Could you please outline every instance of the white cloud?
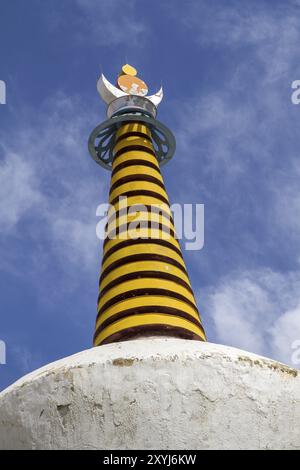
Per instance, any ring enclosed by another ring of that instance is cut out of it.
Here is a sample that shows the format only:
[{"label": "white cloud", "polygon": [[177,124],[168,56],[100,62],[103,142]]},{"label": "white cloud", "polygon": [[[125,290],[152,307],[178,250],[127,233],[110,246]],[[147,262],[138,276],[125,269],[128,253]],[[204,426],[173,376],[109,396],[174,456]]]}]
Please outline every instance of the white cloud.
[{"label": "white cloud", "polygon": [[56,4],[55,8],[45,10],[46,14],[41,16],[44,22],[44,27],[52,34],[56,35],[59,30],[66,40],[61,46],[66,48],[70,40],[72,46],[77,47],[82,44],[88,44],[98,47],[113,47],[118,46],[126,53],[129,47],[134,46],[137,50],[143,43],[148,34],[148,24],[145,23],[143,16],[143,9],[139,0],[65,0]]},{"label": "white cloud", "polygon": [[[243,8],[238,1],[223,8],[216,7],[217,2],[189,2],[180,19],[196,42],[195,55],[201,57],[201,47],[206,47],[213,53],[216,47],[225,48],[226,53],[234,51],[233,57],[228,56],[227,78],[220,77],[219,86],[215,89],[205,88],[186,98],[184,105],[175,102],[174,108],[179,110],[177,117],[178,126],[175,130],[178,154],[183,156],[176,161],[184,180],[189,180],[189,199],[196,202],[212,202],[218,197],[223,210],[232,215],[247,210],[242,201],[249,204],[253,192],[251,211],[249,219],[260,212],[259,229],[263,231],[269,227],[270,241],[280,234],[282,243],[286,243],[288,237],[300,236],[299,136],[296,121],[300,108],[292,105],[290,99],[292,81],[300,75],[299,57],[297,45],[300,41],[300,29],[292,2],[288,2],[282,7],[266,8],[256,1]],[[184,189],[178,189],[179,199],[186,197]],[[222,193],[216,193],[222,187]],[[220,181],[219,188],[215,182]]]},{"label": "white cloud", "polygon": [[212,317],[217,337],[217,341],[274,358],[283,362],[292,364],[293,342],[300,339],[300,271],[290,272],[282,274],[268,269],[260,269],[251,271],[241,271],[225,277],[215,286],[209,289],[205,305],[207,310],[204,314]]},{"label": "white cloud", "polygon": [[[38,259],[40,267],[54,255],[61,267],[71,275],[74,271],[74,265],[89,271],[94,270],[98,263],[100,241],[96,237],[96,206],[107,199],[108,179],[106,173],[101,179],[101,170],[90,159],[87,148],[87,137],[99,118],[84,106],[82,102],[75,97],[68,97],[60,94],[44,105],[37,118],[28,113],[28,121],[25,125],[21,120],[16,132],[19,138],[16,143],[8,131],[2,133],[1,140],[3,144],[1,148],[0,173],[0,230],[4,233],[8,233],[16,239],[21,237],[22,223],[26,222],[31,228],[28,242],[36,242],[36,256],[39,250],[48,254]],[[10,251],[2,244],[2,268],[14,262]],[[32,253],[32,262],[34,262],[34,253]]]},{"label": "white cloud", "polygon": [[191,173],[195,174],[195,167],[199,168],[199,152],[201,154],[202,172],[209,173],[224,172],[227,177],[234,178],[244,169],[249,160],[241,157],[241,151],[251,151],[257,144],[253,140],[252,147],[248,147],[249,137],[253,131],[256,121],[256,116],[252,107],[236,99],[233,95],[223,90],[205,94],[207,96],[197,96],[187,102],[181,109],[178,130],[176,134],[179,152],[190,155],[188,166],[184,160],[182,165],[192,169]]},{"label": "white cloud", "polygon": [[9,346],[9,351],[13,358],[16,362],[20,371],[20,373],[25,374],[32,370],[37,369],[35,368],[40,367],[42,362],[43,362],[43,358],[40,353],[36,355],[29,349],[26,346],[16,345],[12,342],[10,348]]},{"label": "white cloud", "polygon": [[43,204],[43,197],[38,186],[38,178],[33,167],[30,162],[23,158],[19,155],[8,151],[5,155],[5,159],[0,161],[0,232],[4,233],[8,233],[14,229],[19,221],[30,211],[32,211]]},{"label": "white cloud", "polygon": [[115,46],[124,43],[124,47],[127,44],[138,46],[141,42],[147,30],[145,23],[136,15],[139,6],[139,2],[135,0],[128,0],[124,2],[123,0],[75,0],[82,13],[81,26],[80,30],[78,34],[86,41],[87,36],[93,39],[94,43],[98,45],[110,45]]},{"label": "white cloud", "polygon": [[[244,7],[238,2],[224,8],[216,8],[214,2],[189,3],[180,20],[189,30],[196,44],[194,54],[201,57],[202,47],[212,52],[226,50],[228,67],[226,78],[220,77],[219,86],[213,90],[206,86],[205,92],[200,90],[192,97],[187,97],[185,108],[177,107],[180,111],[176,133],[179,154],[183,157],[177,160],[183,181],[189,181],[189,199],[206,204],[206,244],[202,253],[189,259],[202,280],[212,279],[207,296],[205,286],[200,292],[204,323],[211,318],[214,325],[213,340],[275,358],[292,365],[293,342],[300,339],[300,272],[295,260],[299,259],[300,213],[300,199],[299,134],[296,123],[298,109],[290,104],[290,83],[300,75],[297,45],[300,41],[300,29],[292,2],[287,2],[281,7],[264,8],[258,1]],[[269,264],[270,268],[254,267]],[[183,189],[181,197],[186,197]]]},{"label": "white cloud", "polygon": [[74,265],[83,269],[88,270],[95,265],[95,261],[98,257],[97,252],[97,248],[100,243],[100,241],[96,239],[95,226],[95,220],[88,221],[78,220],[78,216],[71,217],[66,212],[56,216],[51,217],[49,225],[53,239],[56,245],[56,251],[60,253],[60,261],[64,263],[69,267]]},{"label": "white cloud", "polygon": [[[299,37],[298,10],[293,1],[285,2],[284,5],[278,4],[272,7],[256,0],[246,6],[237,0],[223,8],[219,2],[205,1],[199,2],[190,2],[180,17],[181,24],[190,31],[196,43],[202,47],[219,47],[236,50],[245,48],[245,61],[235,64],[242,68],[248,62],[252,62],[250,58],[255,57],[264,69],[264,79],[271,82],[279,78],[290,70],[291,58],[294,66],[298,66],[298,51]],[[257,70],[257,63],[253,70]]]},{"label": "white cloud", "polygon": [[[187,8],[185,13],[182,17],[183,24],[188,28],[193,29],[197,29],[198,34],[194,37],[201,45],[210,44],[232,46],[240,46],[241,43],[245,44],[254,44],[262,40],[266,41],[273,36],[273,29],[268,16],[261,13],[260,8],[255,8],[255,12],[248,7],[246,8],[236,2],[234,5],[226,5],[226,8],[220,8],[220,4],[205,1],[198,3],[189,3],[190,8]],[[255,21],[257,16],[260,22]],[[201,17],[202,21],[198,22]]]},{"label": "white cloud", "polygon": [[[298,304],[294,309],[288,310],[280,316],[273,326],[271,332],[274,354],[282,359],[282,361],[287,362],[293,364],[291,360],[291,354],[293,350],[293,345],[297,342],[299,346],[300,336],[300,300]],[[294,364],[299,368],[300,364]]]}]

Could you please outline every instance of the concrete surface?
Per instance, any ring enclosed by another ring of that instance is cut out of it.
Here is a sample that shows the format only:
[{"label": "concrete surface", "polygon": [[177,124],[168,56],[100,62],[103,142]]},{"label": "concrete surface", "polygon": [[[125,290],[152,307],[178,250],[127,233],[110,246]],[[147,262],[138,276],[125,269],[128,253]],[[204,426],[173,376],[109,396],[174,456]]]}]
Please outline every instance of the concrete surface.
[{"label": "concrete surface", "polygon": [[220,345],[170,338],[148,338],[102,346],[81,352],[48,365],[22,378],[0,394],[0,449],[300,449],[300,379],[298,371],[268,359],[236,349]]}]

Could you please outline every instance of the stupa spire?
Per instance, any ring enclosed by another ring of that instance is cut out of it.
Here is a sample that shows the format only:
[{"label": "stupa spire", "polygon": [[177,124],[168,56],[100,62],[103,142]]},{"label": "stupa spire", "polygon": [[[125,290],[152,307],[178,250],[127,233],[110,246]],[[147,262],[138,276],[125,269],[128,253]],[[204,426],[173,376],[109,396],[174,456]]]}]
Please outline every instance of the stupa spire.
[{"label": "stupa spire", "polygon": [[175,139],[170,130],[156,119],[157,108],[163,97],[162,87],[156,94],[147,97],[148,87],[144,81],[137,77],[137,72],[135,68],[127,64],[122,67],[116,86],[112,84],[101,74],[97,86],[100,95],[108,106],[107,112],[108,120],[96,127],[89,138],[89,148],[91,155],[97,163],[112,171],[109,198],[110,206],[103,249],[103,258],[99,286],[98,309],[94,339],[95,346],[112,342],[121,341],[142,336],[165,335],[198,340],[205,340],[205,335],[188,275],[176,234],[168,197],[160,170],[160,166],[167,162],[173,156],[175,149]]}]

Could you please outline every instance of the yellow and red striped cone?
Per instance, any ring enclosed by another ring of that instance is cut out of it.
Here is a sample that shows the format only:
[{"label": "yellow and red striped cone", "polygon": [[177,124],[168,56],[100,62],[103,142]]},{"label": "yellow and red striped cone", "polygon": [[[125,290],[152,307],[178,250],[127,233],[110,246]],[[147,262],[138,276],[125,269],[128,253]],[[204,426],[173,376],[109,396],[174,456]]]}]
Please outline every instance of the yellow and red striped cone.
[{"label": "yellow and red striped cone", "polygon": [[[125,340],[140,336],[167,335],[190,339],[205,340],[205,335],[179,244],[176,237],[168,198],[152,142],[151,133],[145,124],[137,122],[129,122],[123,124],[116,133],[109,202],[114,210],[108,215],[107,236],[104,241],[102,267],[99,285],[98,312],[94,342],[95,346],[108,343]],[[131,223],[135,221],[138,213],[138,224]]]}]

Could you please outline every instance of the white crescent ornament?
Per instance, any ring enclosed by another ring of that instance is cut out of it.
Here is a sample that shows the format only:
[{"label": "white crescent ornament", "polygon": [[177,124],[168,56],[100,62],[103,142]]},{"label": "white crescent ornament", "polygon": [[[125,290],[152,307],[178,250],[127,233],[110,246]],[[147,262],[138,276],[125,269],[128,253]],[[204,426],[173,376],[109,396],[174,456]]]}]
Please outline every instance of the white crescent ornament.
[{"label": "white crescent ornament", "polygon": [[[130,94],[123,91],[109,82],[102,73],[97,83],[97,89],[100,95],[104,102],[108,105],[117,98],[130,95]],[[163,88],[161,87],[158,92],[153,95],[149,96],[144,97],[151,102],[157,107],[160,103],[163,97]]]}]

